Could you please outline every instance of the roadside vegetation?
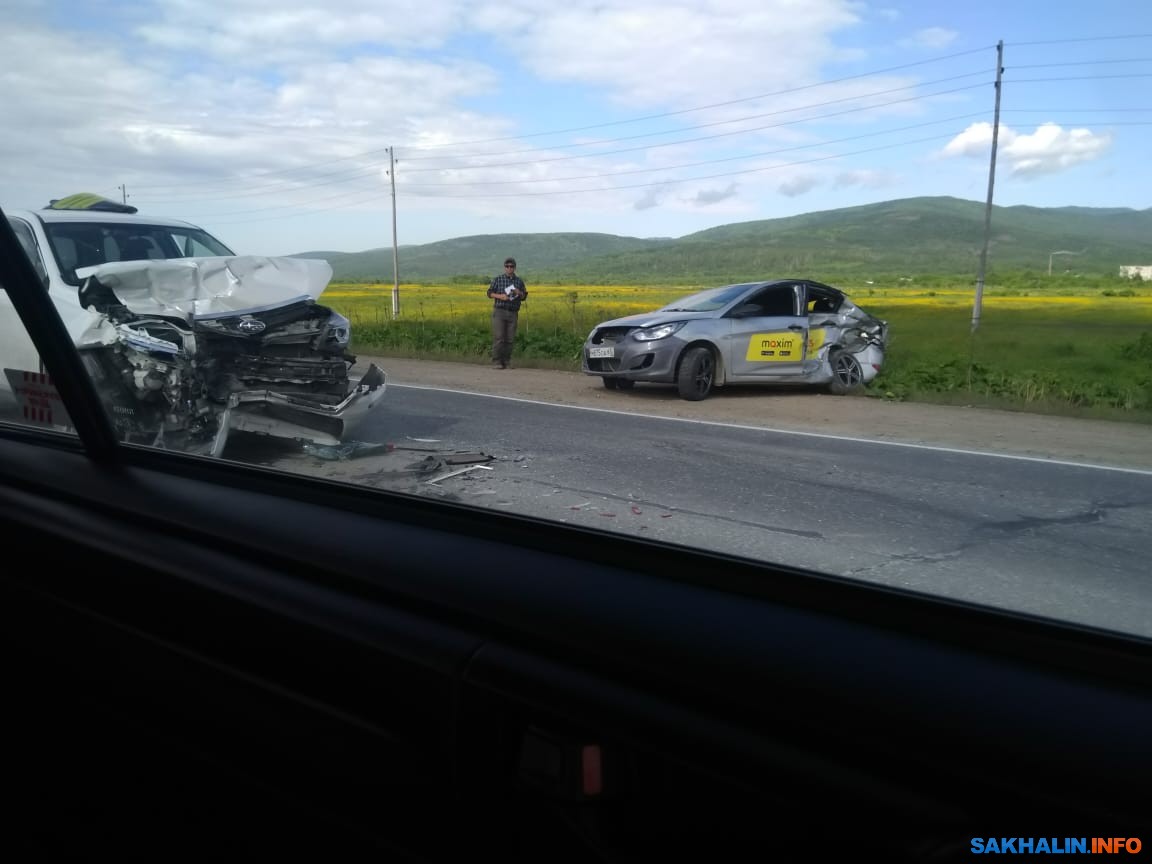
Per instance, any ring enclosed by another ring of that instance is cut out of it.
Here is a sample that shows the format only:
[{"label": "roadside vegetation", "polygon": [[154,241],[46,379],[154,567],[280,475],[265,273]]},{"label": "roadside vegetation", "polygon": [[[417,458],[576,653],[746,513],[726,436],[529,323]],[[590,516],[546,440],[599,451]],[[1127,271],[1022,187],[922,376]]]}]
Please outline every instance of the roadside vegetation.
[{"label": "roadside vegetation", "polygon": [[[867,391],[872,398],[986,406],[1015,410],[1152,423],[1152,284],[1109,276],[1024,272],[987,278],[978,329],[971,335],[974,287],[954,277],[927,276],[828,280],[847,292],[862,308],[890,321],[891,338],[884,370]],[[440,285],[401,285],[399,317],[392,318],[392,285],[333,283],[320,300],[351,319],[357,353],[486,363],[490,347],[490,302],[484,294],[488,282],[476,278]],[[579,371],[581,346],[590,330],[603,320],[651,310],[717,281],[694,286],[618,285],[542,285],[529,282],[530,299],[521,310],[516,355],[522,365]]]}]

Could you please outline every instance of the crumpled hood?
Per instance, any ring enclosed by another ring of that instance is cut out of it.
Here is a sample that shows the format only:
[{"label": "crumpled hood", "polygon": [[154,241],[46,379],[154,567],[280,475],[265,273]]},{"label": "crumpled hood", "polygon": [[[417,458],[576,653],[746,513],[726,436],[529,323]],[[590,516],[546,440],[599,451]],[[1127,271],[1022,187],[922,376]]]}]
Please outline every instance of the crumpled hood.
[{"label": "crumpled hood", "polygon": [[78,269],[77,274],[82,280],[92,276],[114,293],[122,304],[137,315],[179,317],[189,321],[265,311],[305,300],[317,300],[332,278],[332,267],[324,260],[282,257],[226,256],[157,260],[116,262]]}]

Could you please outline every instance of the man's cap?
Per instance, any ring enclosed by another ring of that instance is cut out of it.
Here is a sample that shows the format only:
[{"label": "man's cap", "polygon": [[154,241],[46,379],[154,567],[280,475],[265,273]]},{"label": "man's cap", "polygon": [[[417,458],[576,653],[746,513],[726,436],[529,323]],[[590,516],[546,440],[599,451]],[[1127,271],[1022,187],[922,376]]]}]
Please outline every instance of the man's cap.
[{"label": "man's cap", "polygon": [[509,257],[505,259],[504,264],[509,265],[516,266],[516,262],[514,258]]}]

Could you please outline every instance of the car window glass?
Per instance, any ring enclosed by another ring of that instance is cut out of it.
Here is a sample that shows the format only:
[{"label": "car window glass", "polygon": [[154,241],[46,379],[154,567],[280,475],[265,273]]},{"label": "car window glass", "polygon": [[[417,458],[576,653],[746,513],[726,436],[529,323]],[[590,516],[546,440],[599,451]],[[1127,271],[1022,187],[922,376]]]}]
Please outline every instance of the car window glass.
[{"label": "car window glass", "polygon": [[790,284],[784,284],[770,287],[750,297],[747,302],[759,305],[763,316],[791,316],[796,314],[796,300],[794,287]]},{"label": "car window glass", "polygon": [[[1124,14],[1100,11],[1098,23],[1132,43],[1085,34],[1068,22],[964,15],[943,6],[933,28],[837,0],[838,13],[791,16],[781,1],[745,17],[682,0],[676,6],[577,4],[501,21],[509,52],[492,51],[490,25],[415,3],[398,31],[373,12],[318,29],[311,17],[254,9],[242,16],[153,3],[147,22],[51,14],[51,3],[17,2],[6,24],[5,63],[23,71],[8,107],[0,200],[124,446],[212,459],[711,551],[856,581],[1152,636],[1144,579],[1152,465],[1152,276],[1141,155],[1150,151],[1140,72],[1128,68],[1152,43]],[[3,368],[32,376],[44,374],[27,330],[3,308]],[[765,33],[785,22],[788,61],[756,63]],[[688,64],[673,32],[693,46],[731,46]],[[24,409],[6,375],[11,417],[34,425],[42,415]],[[625,18],[636,51],[587,34],[619,35]],[[997,57],[1000,23],[1022,40]],[[510,277],[525,285],[527,298],[505,299]],[[897,45],[903,66],[881,61]]]},{"label": "car window glass", "polygon": [[179,229],[170,229],[168,233],[179,252],[176,257],[209,256],[214,256],[231,254],[228,249],[203,233]]},{"label": "car window glass", "polygon": [[821,286],[809,285],[807,293],[806,307],[809,314],[825,314],[838,312],[844,300],[843,296]]}]

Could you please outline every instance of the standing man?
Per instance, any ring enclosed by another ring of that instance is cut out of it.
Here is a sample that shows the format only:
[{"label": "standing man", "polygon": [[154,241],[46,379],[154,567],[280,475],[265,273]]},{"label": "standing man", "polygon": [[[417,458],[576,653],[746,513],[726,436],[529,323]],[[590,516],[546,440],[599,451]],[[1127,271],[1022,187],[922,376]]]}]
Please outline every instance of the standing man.
[{"label": "standing man", "polygon": [[518,313],[522,302],[527,294],[525,283],[516,273],[516,260],[510,257],[504,261],[504,272],[493,279],[487,291],[487,296],[493,299],[492,325],[493,341],[492,356],[493,368],[506,369],[510,364],[517,326]]}]

